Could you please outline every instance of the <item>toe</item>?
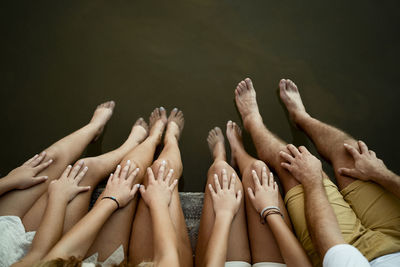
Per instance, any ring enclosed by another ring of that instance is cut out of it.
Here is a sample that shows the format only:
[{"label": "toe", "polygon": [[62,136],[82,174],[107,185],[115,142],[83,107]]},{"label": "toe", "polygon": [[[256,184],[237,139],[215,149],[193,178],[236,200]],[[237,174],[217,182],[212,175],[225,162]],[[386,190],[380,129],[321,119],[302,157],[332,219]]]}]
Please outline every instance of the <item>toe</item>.
[{"label": "toe", "polygon": [[248,89],[250,90],[253,89],[253,84],[251,79],[250,78],[246,78],[245,81],[246,84]]},{"label": "toe", "polygon": [[285,79],[281,79],[279,83],[279,86],[281,90],[286,90],[286,83]]}]

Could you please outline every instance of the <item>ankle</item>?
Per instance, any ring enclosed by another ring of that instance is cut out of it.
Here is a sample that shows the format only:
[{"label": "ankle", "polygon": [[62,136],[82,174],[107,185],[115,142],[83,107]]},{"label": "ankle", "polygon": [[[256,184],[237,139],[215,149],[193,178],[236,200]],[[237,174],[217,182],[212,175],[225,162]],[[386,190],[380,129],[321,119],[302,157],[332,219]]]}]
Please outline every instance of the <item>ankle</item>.
[{"label": "ankle", "polygon": [[261,125],[265,125],[263,124],[263,120],[260,114],[258,113],[253,113],[255,114],[250,114],[244,118],[243,122],[244,128],[248,131],[250,131],[251,128],[255,126],[258,127]]}]

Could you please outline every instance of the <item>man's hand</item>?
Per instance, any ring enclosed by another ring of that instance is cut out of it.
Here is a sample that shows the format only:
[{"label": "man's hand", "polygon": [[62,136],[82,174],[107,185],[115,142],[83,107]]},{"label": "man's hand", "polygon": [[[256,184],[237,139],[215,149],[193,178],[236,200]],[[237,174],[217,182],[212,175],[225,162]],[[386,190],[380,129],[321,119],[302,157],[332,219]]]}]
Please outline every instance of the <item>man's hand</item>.
[{"label": "man's hand", "polygon": [[304,186],[322,185],[322,166],[321,161],[311,154],[304,146],[300,146],[298,150],[294,145],[290,144],[286,147],[289,150],[290,154],[283,151],[280,152],[280,156],[287,162],[281,162],[281,166],[287,170]]},{"label": "man's hand", "polygon": [[338,171],[340,174],[352,177],[358,179],[366,181],[370,180],[374,180],[374,178],[378,178],[386,175],[390,172],[385,165],[382,160],[376,157],[376,153],[373,151],[368,149],[367,145],[362,141],[358,141],[358,149],[354,148],[354,147],[344,143],[344,146],[350,155],[353,157],[355,164],[354,168],[339,168]]},{"label": "man's hand", "polygon": [[236,194],[235,189],[236,177],[233,172],[229,183],[228,179],[226,169],[222,169],[222,187],[220,184],[217,174],[214,174],[214,181],[215,191],[211,184],[208,184],[212,199],[214,211],[216,215],[225,214],[229,216],[234,217],[238,211],[240,206],[242,195],[240,189]]}]

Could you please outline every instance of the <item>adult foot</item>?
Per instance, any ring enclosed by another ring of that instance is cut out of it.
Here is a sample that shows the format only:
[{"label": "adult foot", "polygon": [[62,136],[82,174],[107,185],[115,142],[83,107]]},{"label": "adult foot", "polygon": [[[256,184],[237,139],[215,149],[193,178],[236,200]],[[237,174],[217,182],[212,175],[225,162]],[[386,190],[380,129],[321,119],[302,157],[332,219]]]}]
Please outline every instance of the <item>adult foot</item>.
[{"label": "adult foot", "polygon": [[224,137],[222,132],[220,128],[219,127],[215,127],[209,131],[208,138],[207,136],[207,141],[209,148],[214,160],[218,158],[222,160],[226,160],[226,154],[224,142]]},{"label": "adult foot", "polygon": [[242,132],[240,128],[235,122],[229,121],[227,123],[226,130],[226,134],[230,145],[231,151],[231,166],[233,167],[237,165],[237,157],[236,159],[238,149],[244,149],[242,139]]},{"label": "adult foot", "polygon": [[287,79],[282,79],[279,83],[280,93],[280,97],[282,101],[285,105],[288,111],[289,115],[291,119],[294,123],[297,123],[297,121],[300,117],[309,116],[306,111],[301,98],[300,94],[296,85],[291,80]]},{"label": "adult foot", "polygon": [[150,127],[150,136],[154,136],[157,140],[158,142],[160,141],[167,122],[166,110],[162,107],[158,108],[155,108],[152,112],[149,119]]},{"label": "adult foot", "polygon": [[139,118],[135,123],[132,128],[131,135],[137,143],[141,143],[147,137],[149,133],[149,127],[146,122],[143,118]]},{"label": "adult foot", "polygon": [[176,138],[176,140],[179,140],[181,134],[184,126],[184,116],[182,111],[177,109],[178,108],[174,108],[171,112],[168,118],[168,121],[166,133],[165,137],[166,139],[171,138]]},{"label": "adult foot", "polygon": [[239,82],[235,90],[235,97],[236,105],[241,115],[243,123],[245,127],[254,119],[261,119],[259,112],[257,103],[256,98],[256,93],[253,86],[252,82],[250,78],[246,78],[246,79]]},{"label": "adult foot", "polygon": [[92,124],[96,125],[97,128],[98,126],[98,130],[94,138],[95,142],[99,137],[103,131],[105,125],[111,117],[115,106],[115,102],[113,101],[108,101],[99,105],[98,105],[94,113],[90,122]]}]

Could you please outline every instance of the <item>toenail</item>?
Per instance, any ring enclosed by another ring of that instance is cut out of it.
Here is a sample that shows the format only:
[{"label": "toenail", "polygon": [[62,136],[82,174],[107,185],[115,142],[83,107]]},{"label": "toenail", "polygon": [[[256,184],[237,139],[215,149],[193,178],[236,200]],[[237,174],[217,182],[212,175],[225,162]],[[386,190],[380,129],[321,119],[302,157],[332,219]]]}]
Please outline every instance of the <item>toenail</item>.
[{"label": "toenail", "polygon": [[160,110],[165,110],[165,108],[164,107],[160,107]]}]

